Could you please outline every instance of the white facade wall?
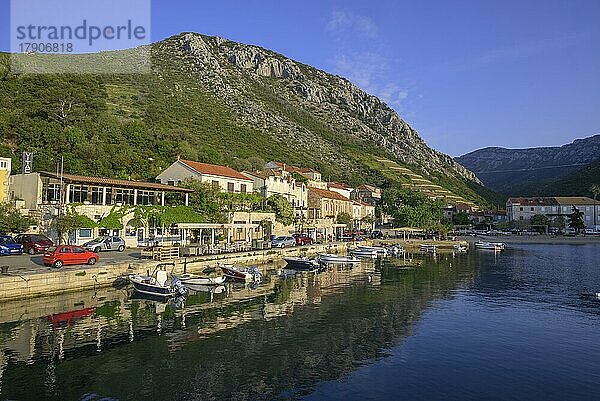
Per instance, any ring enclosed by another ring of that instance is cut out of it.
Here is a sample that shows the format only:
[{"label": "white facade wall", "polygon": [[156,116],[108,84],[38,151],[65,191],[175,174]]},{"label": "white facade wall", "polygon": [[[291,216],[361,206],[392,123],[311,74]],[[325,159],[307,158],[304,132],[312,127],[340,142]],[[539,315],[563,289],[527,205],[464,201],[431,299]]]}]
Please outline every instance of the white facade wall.
[{"label": "white facade wall", "polygon": [[178,185],[190,178],[199,180],[201,182],[219,186],[223,192],[242,193],[253,193],[254,189],[253,180],[243,180],[238,178],[226,177],[200,173],[180,162],[174,163],[157,176],[157,180],[164,184],[173,185]]}]

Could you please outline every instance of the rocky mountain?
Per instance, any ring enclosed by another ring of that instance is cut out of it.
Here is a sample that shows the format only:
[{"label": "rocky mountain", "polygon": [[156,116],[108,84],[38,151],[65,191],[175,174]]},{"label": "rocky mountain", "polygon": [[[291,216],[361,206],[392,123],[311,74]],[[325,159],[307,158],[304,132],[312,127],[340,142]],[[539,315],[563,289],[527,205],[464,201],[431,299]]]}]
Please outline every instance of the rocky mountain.
[{"label": "rocky mountain", "polygon": [[487,187],[507,195],[537,195],[544,192],[543,187],[550,188],[550,184],[583,168],[600,157],[600,134],[583,139],[578,139],[571,143],[558,147],[547,147],[520,149],[510,149],[495,147],[486,148],[474,151],[457,158],[457,161],[474,172]]},{"label": "rocky mountain", "polygon": [[[238,169],[249,168],[258,160],[276,159],[321,170],[324,177],[356,183],[367,181],[377,185],[389,185],[390,178],[378,173],[376,158],[388,158],[420,174],[456,194],[483,204],[486,192],[475,174],[450,157],[428,147],[415,130],[381,100],[365,92],[344,78],[332,75],[260,47],[193,33],[183,33],[152,45],[152,73],[136,75],[17,75],[8,73],[8,54],[0,58],[0,104],[5,111],[0,114],[0,154],[16,156],[24,149],[37,153],[38,167],[53,169],[58,154],[65,156],[65,169],[71,172],[150,179],[179,155],[199,161],[226,164]],[[112,61],[126,60],[130,51],[111,53]],[[65,101],[74,106],[63,116]],[[89,56],[79,62],[91,63]]]}]

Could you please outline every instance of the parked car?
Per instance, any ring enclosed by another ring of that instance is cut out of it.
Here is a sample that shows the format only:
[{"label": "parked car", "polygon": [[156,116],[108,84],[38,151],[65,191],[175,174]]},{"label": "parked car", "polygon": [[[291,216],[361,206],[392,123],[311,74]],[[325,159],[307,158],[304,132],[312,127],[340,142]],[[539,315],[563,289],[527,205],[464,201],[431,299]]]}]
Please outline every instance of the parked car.
[{"label": "parked car", "polygon": [[313,239],[305,234],[293,234],[294,239],[295,238],[297,246],[298,245],[309,245],[313,243]]},{"label": "parked car", "polygon": [[98,253],[102,251],[108,251],[115,250],[121,252],[125,251],[125,242],[123,238],[116,236],[105,236],[103,237],[99,237],[95,239],[84,244],[83,247],[91,251]]},{"label": "parked car", "polygon": [[0,255],[4,256],[5,255],[21,255],[23,252],[23,246],[15,241],[11,236],[0,236]]},{"label": "parked car", "polygon": [[296,246],[296,240],[294,237],[288,236],[279,236],[272,240],[271,245],[275,248],[277,247],[282,248]]},{"label": "parked car", "polygon": [[92,252],[82,247],[73,245],[60,245],[58,246],[53,246],[47,249],[43,256],[43,262],[45,266],[53,266],[60,269],[63,265],[72,265],[83,264],[94,265],[99,260],[99,256],[94,252]]},{"label": "parked car", "polygon": [[23,252],[27,252],[31,255],[38,253],[42,253],[46,251],[49,247],[54,245],[52,241],[47,237],[43,235],[35,234],[20,234],[15,236],[14,240],[23,246]]},{"label": "parked car", "polygon": [[372,230],[370,237],[373,239],[379,239],[383,238],[383,234],[381,230],[374,230],[373,232]]}]

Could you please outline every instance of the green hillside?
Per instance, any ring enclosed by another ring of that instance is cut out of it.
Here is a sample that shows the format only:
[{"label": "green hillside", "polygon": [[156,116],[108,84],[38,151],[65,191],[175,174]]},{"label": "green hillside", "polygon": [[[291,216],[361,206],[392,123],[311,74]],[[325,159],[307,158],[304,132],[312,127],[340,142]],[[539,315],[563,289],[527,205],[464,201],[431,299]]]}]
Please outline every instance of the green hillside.
[{"label": "green hillside", "polygon": [[[478,183],[472,174],[447,156],[428,148],[415,131],[378,99],[361,91],[342,78],[332,76],[263,49],[188,33],[153,45],[153,68],[150,74],[128,75],[82,75],[12,74],[9,70],[9,54],[0,54],[0,155],[12,157],[15,172],[20,169],[20,153],[25,150],[33,152],[35,170],[55,170],[60,157],[64,157],[66,171],[71,173],[150,180],[179,156],[188,159],[231,166],[239,170],[248,169],[261,161],[276,160],[320,170],[324,178],[356,184],[365,182],[384,187],[396,182],[406,182],[401,177],[385,174],[373,160],[384,158],[417,173],[434,184],[448,191],[449,196],[461,197],[479,204],[494,202],[494,198]],[[263,52],[263,58],[295,69],[296,77],[264,76],[230,62],[231,54],[242,55],[250,50]],[[207,50],[189,50],[199,39]],[[127,58],[127,51],[114,53],[119,57]]]}]

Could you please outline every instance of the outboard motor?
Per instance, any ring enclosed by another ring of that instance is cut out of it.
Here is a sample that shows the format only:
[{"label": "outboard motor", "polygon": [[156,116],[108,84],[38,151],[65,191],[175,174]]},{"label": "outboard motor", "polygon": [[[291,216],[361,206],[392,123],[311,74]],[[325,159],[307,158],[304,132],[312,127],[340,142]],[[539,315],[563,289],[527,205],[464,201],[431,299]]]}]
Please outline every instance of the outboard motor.
[{"label": "outboard motor", "polygon": [[187,292],[187,290],[180,280],[181,279],[175,278],[174,278],[171,283],[172,288],[175,293],[181,295],[185,295]]}]

